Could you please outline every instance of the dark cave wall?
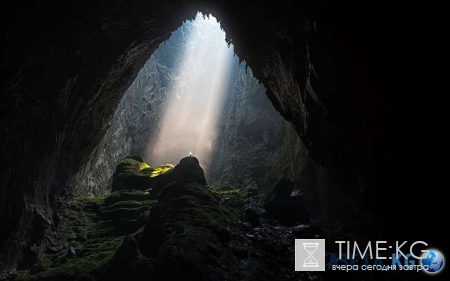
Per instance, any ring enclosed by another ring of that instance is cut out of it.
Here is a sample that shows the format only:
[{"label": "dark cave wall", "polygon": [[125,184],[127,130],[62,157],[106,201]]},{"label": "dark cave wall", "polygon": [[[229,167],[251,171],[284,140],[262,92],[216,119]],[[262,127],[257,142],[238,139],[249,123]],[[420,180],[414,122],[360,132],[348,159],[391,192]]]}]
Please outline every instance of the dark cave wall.
[{"label": "dark cave wall", "polygon": [[265,95],[265,88],[254,77],[251,71],[244,63],[239,64],[236,58],[232,65],[231,83],[229,91],[225,100],[223,109],[218,126],[219,130],[219,135],[215,145],[213,160],[208,175],[209,183],[217,188],[235,188],[244,189],[248,186],[257,186],[261,191],[274,184],[281,175],[273,169],[273,158],[279,143],[277,139],[277,133],[281,133],[282,125],[285,121],[273,107]]},{"label": "dark cave wall", "polygon": [[[273,186],[282,176],[288,177],[292,180],[297,182],[297,188],[305,188],[297,180],[307,162],[314,162],[308,157],[309,153],[291,126],[273,107],[270,101],[265,94],[266,90],[254,77],[251,70],[247,68],[246,63],[238,64],[237,59],[232,66],[232,73],[230,89],[225,101],[222,115],[218,125],[220,133],[216,143],[212,161],[208,176],[209,183],[217,188],[235,188],[244,189],[256,186],[261,194]],[[297,166],[296,173],[292,172],[291,166]],[[316,177],[313,173],[307,176]]]},{"label": "dark cave wall", "polygon": [[152,142],[159,127],[160,118],[163,111],[169,86],[173,79],[176,63],[173,59],[178,57],[178,53],[181,49],[177,45],[184,34],[179,30],[171,35],[171,39],[167,41],[155,51],[141,69],[133,82],[127,90],[118,105],[113,117],[108,124],[108,129],[99,144],[93,151],[78,173],[68,181],[67,187],[74,196],[94,196],[105,195],[111,191],[112,176],[120,160],[129,155],[138,155],[145,156],[147,145]]},{"label": "dark cave wall", "polygon": [[44,229],[57,227],[57,218],[51,211],[60,207],[54,198],[66,193],[65,186],[101,139],[121,97],[151,54],[183,20],[194,16],[196,11],[181,10],[175,15],[170,7],[154,9],[152,5],[160,5],[144,1],[116,3],[80,1],[61,4],[55,0],[43,4],[33,3],[29,6],[7,3],[2,11],[6,26],[5,39],[9,44],[6,49],[2,79],[1,128],[1,176],[0,215],[2,223],[0,238],[2,242],[2,267],[16,263],[22,249],[38,244]]},{"label": "dark cave wall", "polygon": [[[238,55],[252,68],[256,77],[268,90],[267,94],[275,108],[291,123],[310,151],[323,175],[324,191],[337,188],[351,198],[365,194],[365,208],[385,220],[384,225],[392,226],[389,210],[382,206],[395,204],[413,181],[408,175],[415,174],[414,183],[426,186],[441,186],[440,176],[429,178],[424,171],[431,168],[411,163],[433,163],[441,140],[439,133],[426,128],[428,120],[444,120],[442,107],[434,99],[409,100],[411,93],[438,93],[444,77],[443,65],[438,65],[445,37],[435,29],[445,17],[434,17],[435,7],[397,2],[369,4],[351,1],[340,3],[329,1],[278,2],[234,1],[189,1],[163,2],[137,0],[128,2],[92,1],[3,2],[0,10],[5,42],[1,79],[0,166],[1,269],[17,264],[22,249],[31,249],[38,244],[44,230],[57,227],[58,217],[52,213],[59,208],[58,197],[64,197],[66,182],[72,178],[100,141],[120,99],[150,55],[185,19],[193,18],[197,9],[213,13],[221,22]],[[417,126],[424,130],[414,136],[414,145],[426,145],[430,152],[411,161],[411,152],[404,143],[410,143]],[[395,229],[410,229],[414,218],[404,218],[400,224],[395,224]],[[416,108],[423,108],[419,118],[411,122],[410,116],[417,116]],[[408,194],[410,202],[418,202],[420,195]],[[408,173],[397,173],[399,162]],[[437,167],[433,174],[445,174],[442,167]]]},{"label": "dark cave wall", "polygon": [[212,163],[208,174],[208,183],[217,188],[225,190],[237,188],[243,190],[257,188],[258,193],[263,194],[276,184],[281,177],[285,177],[294,183],[294,189],[301,189],[304,195],[304,202],[310,211],[314,221],[318,222],[324,219],[336,218],[340,215],[342,220],[348,213],[338,211],[335,205],[337,201],[347,208],[358,208],[359,202],[349,200],[345,200],[343,193],[337,189],[327,190],[326,176],[321,168],[311,156],[310,152],[303,143],[291,124],[281,117],[265,94],[266,90],[253,76],[252,71],[243,64],[239,65],[235,62],[233,76],[230,80],[234,82],[224,104],[224,110],[219,123],[220,133],[216,144]]}]

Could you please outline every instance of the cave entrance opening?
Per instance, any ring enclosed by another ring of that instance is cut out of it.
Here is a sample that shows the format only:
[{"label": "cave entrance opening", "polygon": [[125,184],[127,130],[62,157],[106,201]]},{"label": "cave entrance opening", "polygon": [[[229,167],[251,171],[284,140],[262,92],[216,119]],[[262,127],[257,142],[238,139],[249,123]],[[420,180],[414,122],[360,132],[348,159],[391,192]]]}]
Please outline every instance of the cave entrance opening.
[{"label": "cave entrance opening", "polygon": [[161,114],[152,140],[147,145],[146,154],[153,164],[160,165],[167,163],[176,163],[185,156],[192,155],[198,158],[202,167],[207,170],[211,163],[211,159],[218,135],[218,121],[222,112],[225,96],[228,90],[230,82],[230,68],[234,55],[233,46],[226,45],[225,34],[216,18],[211,15],[204,15],[198,12],[194,20],[186,22],[176,31],[172,35],[174,41],[173,46],[180,48],[171,54],[170,43],[159,47],[171,57],[169,63],[166,57],[162,57],[160,63],[169,65],[169,79],[166,86],[164,101],[161,107]]},{"label": "cave entrance opening", "polygon": [[85,173],[81,173],[77,181],[95,194],[104,194],[108,191],[97,187],[111,187],[113,174],[119,162],[126,156],[141,156],[145,162],[152,166],[158,166],[166,164],[177,164],[183,158],[190,155],[197,157],[204,171],[208,184],[216,188],[233,189],[257,188],[259,192],[263,192],[275,184],[283,174],[289,175],[294,181],[302,181],[299,175],[308,167],[307,153],[297,135],[292,128],[274,108],[267,96],[265,87],[254,77],[250,67],[235,55],[233,45],[227,44],[225,32],[221,29],[220,24],[213,16],[198,13],[194,19],[183,23],[165,42],[161,43],[141,69],[123,96],[110,123],[110,127],[86,166]]}]

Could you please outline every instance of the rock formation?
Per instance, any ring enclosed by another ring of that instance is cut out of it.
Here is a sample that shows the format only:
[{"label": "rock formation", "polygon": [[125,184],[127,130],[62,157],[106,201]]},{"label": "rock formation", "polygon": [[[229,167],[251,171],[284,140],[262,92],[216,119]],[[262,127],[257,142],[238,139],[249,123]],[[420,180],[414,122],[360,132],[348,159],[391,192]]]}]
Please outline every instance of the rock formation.
[{"label": "rock formation", "polygon": [[[304,167],[315,176],[304,180],[316,188],[309,202],[319,201],[323,224],[355,220],[366,229],[370,229],[373,240],[384,239],[401,240],[411,236],[439,246],[449,232],[441,227],[441,217],[413,210],[428,200],[438,215],[445,213],[446,197],[441,194],[446,182],[446,166],[441,164],[446,123],[446,103],[441,102],[446,79],[446,33],[439,30],[445,23],[444,9],[433,4],[396,1],[283,1],[153,1],[26,1],[5,1],[0,10],[5,44],[1,75],[0,132],[0,269],[26,268],[34,263],[55,231],[64,229],[62,216],[67,200],[74,194],[106,195],[92,190],[77,190],[71,182],[84,166],[101,141],[122,97],[151,55],[185,20],[193,18],[197,12],[212,13],[221,23],[239,58],[245,61],[258,81],[263,84],[273,106],[291,125],[309,151],[314,162]],[[123,251],[132,253],[139,259],[133,239],[127,239]],[[434,191],[427,200],[421,192],[411,192],[412,185]],[[416,222],[425,222],[438,228],[432,232],[418,227]],[[81,202],[94,212],[100,205],[88,199]],[[245,258],[242,247],[235,245],[234,251]]]},{"label": "rock formation", "polygon": [[[284,226],[267,215],[258,203],[258,196],[247,196],[246,192],[217,192],[207,185],[203,170],[195,157],[185,157],[174,168],[155,175],[148,173],[137,178],[140,172],[152,167],[143,161],[141,157],[132,156],[124,158],[118,165],[114,177],[114,192],[104,197],[77,197],[69,200],[65,206],[62,219],[64,226],[47,241],[45,250],[37,253],[35,262],[29,267],[16,271],[3,273],[14,280],[149,280],[235,280],[252,279],[259,280],[276,278],[282,275],[284,280],[294,280],[306,274],[292,271],[294,246],[290,241],[298,234],[318,233],[311,224]],[[252,212],[259,222],[252,226],[248,213]],[[153,181],[159,178],[167,178],[163,181]],[[157,194],[151,192],[159,189]]]}]

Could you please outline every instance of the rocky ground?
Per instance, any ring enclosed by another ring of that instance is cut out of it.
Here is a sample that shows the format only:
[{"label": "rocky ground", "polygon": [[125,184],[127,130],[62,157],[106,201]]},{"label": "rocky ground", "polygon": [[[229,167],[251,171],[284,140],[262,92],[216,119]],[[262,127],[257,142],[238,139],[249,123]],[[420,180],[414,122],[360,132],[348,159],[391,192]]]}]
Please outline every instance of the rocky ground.
[{"label": "rocky ground", "polygon": [[294,225],[287,227],[270,218],[262,205],[265,199],[252,190],[246,192],[238,190],[216,191],[207,186],[204,174],[195,157],[184,158],[176,167],[151,167],[138,157],[122,159],[113,178],[113,193],[103,197],[77,197],[66,203],[63,209],[61,222],[51,237],[48,237],[48,245],[45,252],[36,253],[36,263],[30,268],[2,273],[1,279],[22,280],[111,280],[118,276],[127,277],[133,276],[134,280],[148,279],[149,275],[158,280],[165,280],[170,277],[185,280],[270,280],[274,278],[289,280],[300,276],[294,271],[294,237],[306,236],[311,227],[306,225]]},{"label": "rocky ground", "polygon": [[[120,162],[114,175],[112,193],[103,197],[76,197],[65,204],[59,226],[48,239],[46,251],[36,253],[36,262],[29,268],[3,272],[0,276],[0,280],[234,280],[322,280],[327,272],[295,272],[294,267],[295,260],[294,239],[305,238],[324,238],[331,235],[310,221],[308,211],[298,202],[300,194],[292,193],[293,184],[283,177],[268,193],[260,194],[254,189],[244,191],[236,189],[217,191],[207,185],[203,171],[195,157],[186,157],[176,166],[151,167],[139,157],[127,157]],[[362,280],[372,279],[366,276]]]}]

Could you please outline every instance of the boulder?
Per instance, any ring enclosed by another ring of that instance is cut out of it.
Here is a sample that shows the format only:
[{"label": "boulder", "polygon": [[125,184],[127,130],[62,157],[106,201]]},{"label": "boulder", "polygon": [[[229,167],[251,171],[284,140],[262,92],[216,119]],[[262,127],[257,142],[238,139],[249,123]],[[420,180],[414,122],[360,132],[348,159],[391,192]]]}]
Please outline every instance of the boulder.
[{"label": "boulder", "polygon": [[261,203],[266,211],[270,215],[284,225],[293,225],[297,223],[307,224],[310,223],[310,215],[303,203],[303,194],[299,189],[294,192],[294,183],[283,177],[275,184],[273,188],[266,193]]}]

